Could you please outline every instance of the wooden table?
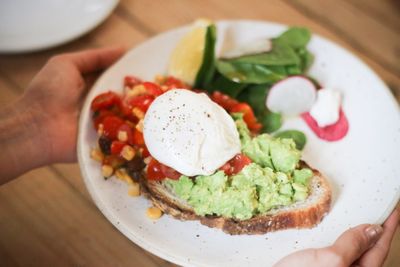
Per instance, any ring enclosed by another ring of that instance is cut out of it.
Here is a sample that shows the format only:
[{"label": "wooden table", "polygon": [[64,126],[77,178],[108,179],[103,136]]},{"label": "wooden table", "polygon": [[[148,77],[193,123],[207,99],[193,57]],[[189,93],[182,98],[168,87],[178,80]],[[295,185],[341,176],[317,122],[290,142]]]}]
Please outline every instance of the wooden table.
[{"label": "wooden table", "polygon": [[[191,23],[196,17],[207,17],[213,19],[254,19],[272,21],[293,25],[303,25],[309,27],[312,31],[328,38],[347,48],[361,58],[378,73],[391,89],[396,98],[400,101],[400,3],[395,0],[386,0],[382,1],[368,0],[337,1],[333,0],[320,1],[316,0],[262,0],[232,1],[208,0],[186,1],[140,0],[123,0],[107,20],[93,31],[77,40],[57,48],[41,52],[20,55],[0,56],[0,104],[8,103],[20,95],[35,74],[52,55],[68,51],[104,46],[112,44],[124,44],[132,47],[159,33],[181,25]],[[0,266],[173,266],[173,265],[145,251],[127,239],[109,223],[93,203],[83,183],[77,164],[58,164],[34,170],[0,188]],[[400,248],[400,234],[398,230],[385,266],[400,266],[400,258],[396,255]]]}]

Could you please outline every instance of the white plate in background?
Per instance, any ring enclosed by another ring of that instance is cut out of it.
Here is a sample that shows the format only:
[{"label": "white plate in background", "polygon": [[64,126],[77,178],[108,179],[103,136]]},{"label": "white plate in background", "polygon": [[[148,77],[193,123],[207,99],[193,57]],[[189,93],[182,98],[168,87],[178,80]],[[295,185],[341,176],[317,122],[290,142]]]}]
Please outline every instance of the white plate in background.
[{"label": "white plate in background", "polygon": [[[309,164],[317,168],[329,178],[333,192],[332,210],[316,228],[305,230],[294,229],[254,236],[230,236],[219,230],[206,227],[197,222],[184,222],[165,216],[153,223],[145,214],[150,204],[144,197],[134,198],[127,195],[127,185],[116,179],[110,179],[106,181],[102,178],[100,164],[90,159],[90,149],[96,145],[97,137],[91,121],[90,102],[95,96],[112,88],[121,92],[123,77],[129,73],[144,79],[153,80],[155,75],[165,73],[170,54],[177,42],[189,28],[183,27],[159,35],[134,48],[101,76],[88,95],[82,111],[79,130],[78,156],[80,166],[86,185],[96,204],[103,213],[124,235],[143,248],[169,261],[186,266],[269,266],[287,254],[305,248],[326,246],[332,243],[339,235],[350,227],[363,223],[381,223],[389,214],[399,199],[400,189],[400,114],[398,105],[386,86],[374,72],[359,59],[333,42],[314,34],[308,47],[315,56],[315,61],[309,73],[322,84],[340,90],[344,97],[343,108],[348,118],[350,127],[349,133],[343,140],[336,142],[326,142],[316,137],[304,122],[299,118],[286,121],[283,127],[302,130],[309,137],[303,156]],[[230,42],[240,42],[259,37],[275,37],[285,30],[286,26],[272,23],[251,21],[222,21],[217,24],[219,41],[229,37]],[[217,47],[223,47],[220,42]]]},{"label": "white plate in background", "polygon": [[30,52],[56,46],[72,40],[86,33],[94,28],[107,18],[118,3],[118,0],[0,0],[0,53]]}]

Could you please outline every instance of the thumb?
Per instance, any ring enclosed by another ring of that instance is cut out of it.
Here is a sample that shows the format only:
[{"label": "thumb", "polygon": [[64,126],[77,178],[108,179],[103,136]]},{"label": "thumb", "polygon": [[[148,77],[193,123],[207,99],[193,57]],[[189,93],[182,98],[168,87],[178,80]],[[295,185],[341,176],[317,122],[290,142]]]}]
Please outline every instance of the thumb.
[{"label": "thumb", "polygon": [[366,225],[364,224],[348,230],[342,234],[330,248],[331,249],[336,252],[337,255],[341,255],[343,263],[347,266],[349,266],[355,261],[366,251],[373,245],[374,245],[381,235],[382,235],[383,229],[380,225]]}]

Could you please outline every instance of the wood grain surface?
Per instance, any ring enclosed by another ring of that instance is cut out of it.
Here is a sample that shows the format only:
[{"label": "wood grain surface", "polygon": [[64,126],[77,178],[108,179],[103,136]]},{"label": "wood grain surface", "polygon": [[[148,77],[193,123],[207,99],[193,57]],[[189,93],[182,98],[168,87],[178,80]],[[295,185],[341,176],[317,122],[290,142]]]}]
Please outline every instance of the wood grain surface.
[{"label": "wood grain surface", "polygon": [[[213,0],[151,0],[122,0],[110,17],[94,30],[79,39],[56,48],[39,52],[15,55],[0,55],[0,105],[4,105],[19,97],[34,76],[52,55],[72,51],[115,44],[122,44],[132,47],[161,32],[192,22],[195,18],[204,17],[216,20],[221,19],[253,19],[271,21],[292,25],[301,25],[340,44],[358,56],[380,75],[392,91],[398,101],[400,100],[400,2],[395,0],[339,0],[248,0],[244,1],[234,0],[229,1]],[[31,171],[9,183],[0,187],[0,266],[176,266],[145,251],[130,241],[111,225],[93,203],[84,185],[77,164],[56,164]],[[400,266],[400,234],[398,230],[385,266]]]}]

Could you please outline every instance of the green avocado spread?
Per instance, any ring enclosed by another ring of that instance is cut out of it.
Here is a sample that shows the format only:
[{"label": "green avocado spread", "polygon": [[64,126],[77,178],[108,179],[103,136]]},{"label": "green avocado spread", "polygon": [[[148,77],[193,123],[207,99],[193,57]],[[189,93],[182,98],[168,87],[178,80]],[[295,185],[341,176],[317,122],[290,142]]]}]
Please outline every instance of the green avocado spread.
[{"label": "green avocado spread", "polygon": [[253,162],[246,166],[238,173],[232,176],[227,176],[222,170],[208,176],[198,176],[190,178],[183,175],[177,180],[165,179],[164,183],[179,197],[192,206],[198,215],[215,215],[242,220],[248,219],[257,214],[263,214],[272,209],[306,199],[308,195],[308,187],[309,181],[313,174],[311,170],[307,168],[298,169],[298,165],[301,155],[292,139],[275,139],[265,133],[252,138],[248,129],[240,114],[233,114],[240,136],[242,153],[249,157]]}]

